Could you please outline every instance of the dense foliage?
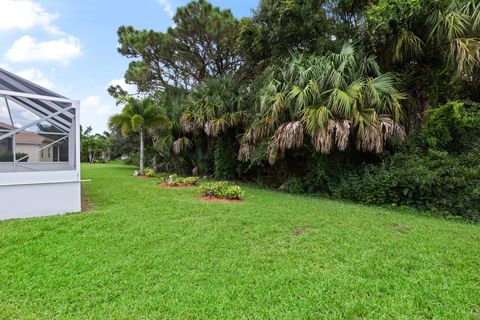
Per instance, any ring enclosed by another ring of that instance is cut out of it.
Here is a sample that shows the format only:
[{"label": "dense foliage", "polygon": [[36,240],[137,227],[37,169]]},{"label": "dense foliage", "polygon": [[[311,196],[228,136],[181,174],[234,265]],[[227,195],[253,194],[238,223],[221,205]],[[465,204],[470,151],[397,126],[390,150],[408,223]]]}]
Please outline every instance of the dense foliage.
[{"label": "dense foliage", "polygon": [[[312,192],[371,204],[406,205],[450,215],[479,219],[479,128],[480,20],[480,2],[472,0],[389,0],[363,1],[341,0],[261,0],[253,16],[237,20],[229,10],[222,10],[202,0],[179,7],[173,19],[175,24],[165,32],[138,30],[128,25],[118,29],[119,53],[132,60],[125,75],[126,81],[137,85],[140,95],[129,96],[117,86],[108,90],[124,107],[123,112],[111,119],[112,138],[109,148],[117,154],[129,154],[130,159],[143,163],[143,154],[148,165],[160,170],[180,172],[187,175],[212,175],[218,179],[242,179],[296,193]],[[132,107],[146,105],[149,112],[134,111]]]}]

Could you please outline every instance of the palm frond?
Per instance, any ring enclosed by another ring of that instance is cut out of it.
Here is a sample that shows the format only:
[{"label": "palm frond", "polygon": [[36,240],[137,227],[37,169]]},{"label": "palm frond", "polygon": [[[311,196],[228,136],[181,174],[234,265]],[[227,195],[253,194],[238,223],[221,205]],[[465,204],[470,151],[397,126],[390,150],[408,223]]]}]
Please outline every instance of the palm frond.
[{"label": "palm frond", "polygon": [[422,40],[410,30],[402,29],[396,40],[394,51],[394,57],[393,55],[395,61],[403,61],[405,57],[415,57],[421,54],[423,50],[424,44]]},{"label": "palm frond", "polygon": [[293,122],[288,122],[281,125],[276,131],[274,137],[275,142],[279,150],[283,152],[287,150],[301,147],[303,145],[304,133],[304,129],[302,123],[299,121],[291,121]]},{"label": "palm frond", "polygon": [[348,145],[350,132],[350,122],[347,120],[338,120],[340,121],[335,121],[335,140],[337,147],[340,151],[345,151]]},{"label": "palm frond", "polygon": [[457,75],[464,73],[470,74],[476,68],[480,68],[480,40],[477,38],[458,38],[451,41],[450,50],[449,60],[452,65],[456,66]]},{"label": "palm frond", "polygon": [[256,147],[255,149],[255,145],[247,143],[242,143],[240,146],[238,154],[238,160],[244,162],[250,160],[251,156],[254,154]]},{"label": "palm frond", "polygon": [[192,144],[190,140],[186,137],[182,137],[180,138],[179,138],[174,142],[172,147],[175,154],[177,154],[177,155],[181,153],[185,150],[191,147]]},{"label": "palm frond", "polygon": [[315,150],[324,154],[328,154],[331,150],[333,145],[334,140],[335,120],[328,120],[326,125],[322,128],[318,128],[315,133],[311,136],[312,140],[312,144]]}]

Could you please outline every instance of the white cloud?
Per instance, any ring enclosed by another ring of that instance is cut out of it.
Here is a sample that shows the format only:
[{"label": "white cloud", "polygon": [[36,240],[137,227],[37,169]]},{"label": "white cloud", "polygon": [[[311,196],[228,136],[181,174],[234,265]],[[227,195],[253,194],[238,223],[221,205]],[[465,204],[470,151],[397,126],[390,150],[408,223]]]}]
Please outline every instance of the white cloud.
[{"label": "white cloud", "polygon": [[95,115],[101,116],[113,114],[114,110],[115,112],[115,107],[108,104],[104,104],[102,101],[100,96],[91,96],[82,100],[81,103],[82,108],[89,111],[93,111]]},{"label": "white cloud", "polygon": [[138,92],[137,86],[132,84],[128,84],[126,83],[124,78],[120,78],[122,79],[114,79],[109,82],[108,87],[113,86],[119,85],[123,90],[127,91],[127,93],[132,94],[137,94]]},{"label": "white cloud", "polygon": [[80,119],[81,123],[84,127],[91,126],[94,132],[99,133],[103,132],[107,127],[108,120],[110,116],[120,111],[115,105],[103,102],[101,96],[89,96],[82,100],[80,106]]},{"label": "white cloud", "polygon": [[50,33],[57,34],[60,32],[57,27],[53,25],[53,21],[58,17],[58,13],[49,13],[39,4],[31,0],[0,0],[0,31],[5,31],[18,29],[23,30],[28,30],[34,27],[40,26]]},{"label": "white cloud", "polygon": [[17,72],[15,72],[18,76],[22,77],[43,87],[49,89],[53,89],[56,87],[54,83],[49,80],[39,69],[35,68],[32,68],[24,70]]},{"label": "white cloud", "polygon": [[162,6],[164,11],[171,17],[175,16],[174,15],[174,11],[173,6],[170,2],[169,0],[158,0],[161,6]]},{"label": "white cloud", "polygon": [[73,59],[81,56],[82,52],[81,45],[78,39],[72,36],[66,36],[59,39],[47,41],[39,41],[29,35],[25,35],[18,39],[14,43],[6,53],[5,56],[8,61],[17,62],[31,62],[36,61],[59,62],[63,64],[68,64]]},{"label": "white cloud", "polygon": [[100,104],[101,98],[98,96],[89,96],[81,101],[82,105],[98,106]]}]

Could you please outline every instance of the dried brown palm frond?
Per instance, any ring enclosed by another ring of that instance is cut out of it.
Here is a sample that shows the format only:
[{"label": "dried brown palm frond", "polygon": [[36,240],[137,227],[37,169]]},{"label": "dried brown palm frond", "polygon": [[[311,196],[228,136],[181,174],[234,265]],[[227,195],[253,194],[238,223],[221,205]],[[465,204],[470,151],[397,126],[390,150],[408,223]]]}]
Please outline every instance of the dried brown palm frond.
[{"label": "dried brown palm frond", "polygon": [[312,137],[312,143],[316,151],[321,153],[326,154],[330,153],[333,143],[334,139],[334,134],[336,123],[334,120],[328,120],[326,125],[322,128],[320,128],[316,131]]},{"label": "dried brown palm frond", "polygon": [[386,115],[381,115],[378,117],[379,121],[379,127],[381,131],[383,137],[383,141],[387,141],[389,139],[394,136],[398,136],[403,142],[404,138],[405,140],[406,134],[404,127],[398,123],[392,120],[390,116]]},{"label": "dried brown palm frond", "polygon": [[197,129],[197,125],[193,122],[184,122],[182,121],[181,123],[183,131],[186,133],[190,133],[196,130]]},{"label": "dried brown palm frond", "polygon": [[283,151],[287,150],[301,147],[303,145],[304,131],[302,123],[299,121],[291,121],[293,122],[288,122],[281,125],[276,131],[274,137],[275,142],[279,150]]},{"label": "dried brown palm frond", "polygon": [[194,131],[197,126],[197,124],[195,123],[193,114],[188,112],[186,112],[182,114],[180,118],[180,125],[184,132],[187,133]]},{"label": "dried brown palm frond", "polygon": [[182,138],[178,138],[173,144],[173,150],[175,154],[179,154],[183,151],[187,149],[191,146],[191,141],[186,137],[180,137]]},{"label": "dried brown palm frond", "polygon": [[206,122],[204,126],[204,130],[207,135],[215,137],[216,136],[225,130],[227,126],[226,122],[224,118],[217,118]]},{"label": "dried brown palm frond", "polygon": [[247,143],[244,143],[240,145],[238,156],[238,160],[244,162],[250,160],[250,159],[252,155],[255,151],[255,145]]},{"label": "dried brown palm frond", "polygon": [[365,152],[367,151],[379,153],[383,150],[384,143],[383,136],[381,129],[374,125],[366,125],[362,123],[358,126],[357,141],[357,149]]},{"label": "dried brown palm frond", "polygon": [[270,117],[262,117],[262,118],[255,120],[250,129],[246,131],[245,137],[246,141],[250,142],[251,143],[256,143],[271,134],[273,126],[273,122]]},{"label": "dried brown palm frond", "polygon": [[345,151],[348,145],[350,132],[350,121],[346,120],[339,120],[335,122],[335,140],[337,147],[340,151]]},{"label": "dried brown palm frond", "polygon": [[266,135],[264,132],[265,131],[263,127],[257,126],[253,126],[255,127],[251,127],[245,134],[244,137],[244,141],[250,142],[251,143],[255,143],[259,141]]}]

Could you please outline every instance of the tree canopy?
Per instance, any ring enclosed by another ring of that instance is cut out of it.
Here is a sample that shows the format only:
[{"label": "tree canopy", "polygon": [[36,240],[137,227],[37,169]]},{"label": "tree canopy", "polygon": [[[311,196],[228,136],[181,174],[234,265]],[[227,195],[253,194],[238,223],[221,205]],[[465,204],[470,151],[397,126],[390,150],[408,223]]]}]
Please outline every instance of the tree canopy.
[{"label": "tree canopy", "polygon": [[[132,96],[114,86],[108,90],[124,107],[122,112],[111,119],[113,142],[112,150],[128,150],[132,159],[138,159],[138,141],[143,160],[143,143],[151,165],[163,170],[214,175],[218,178],[239,178],[286,189],[321,192],[371,203],[407,204],[423,208],[470,212],[468,206],[477,200],[471,183],[479,181],[476,157],[480,145],[478,132],[473,129],[480,121],[476,115],[480,99],[480,3],[474,0],[260,0],[251,17],[235,18],[231,11],[218,8],[204,0],[198,0],[178,8],[173,18],[174,25],[166,31],[138,30],[131,26],[121,26],[118,31],[119,53],[131,60],[124,79],[138,86],[139,94]],[[448,193],[461,195],[439,202],[434,196]],[[452,134],[468,137],[469,148]],[[423,183],[411,178],[425,174]],[[439,182],[443,176],[452,178],[448,183]],[[436,186],[430,188],[429,181],[436,181]],[[453,172],[463,178],[454,180]]]},{"label": "tree canopy", "polygon": [[203,0],[191,2],[184,7],[179,8],[173,18],[175,26],[171,27],[165,32],[159,32],[151,30],[138,30],[131,26],[121,26],[118,31],[119,45],[118,53],[135,60],[130,63],[124,78],[129,82],[137,84],[141,91],[162,90],[170,86],[188,88],[209,78],[213,78],[234,73],[241,66],[241,59],[235,51],[235,47],[238,31],[238,22],[234,17],[230,10],[222,10]]}]

